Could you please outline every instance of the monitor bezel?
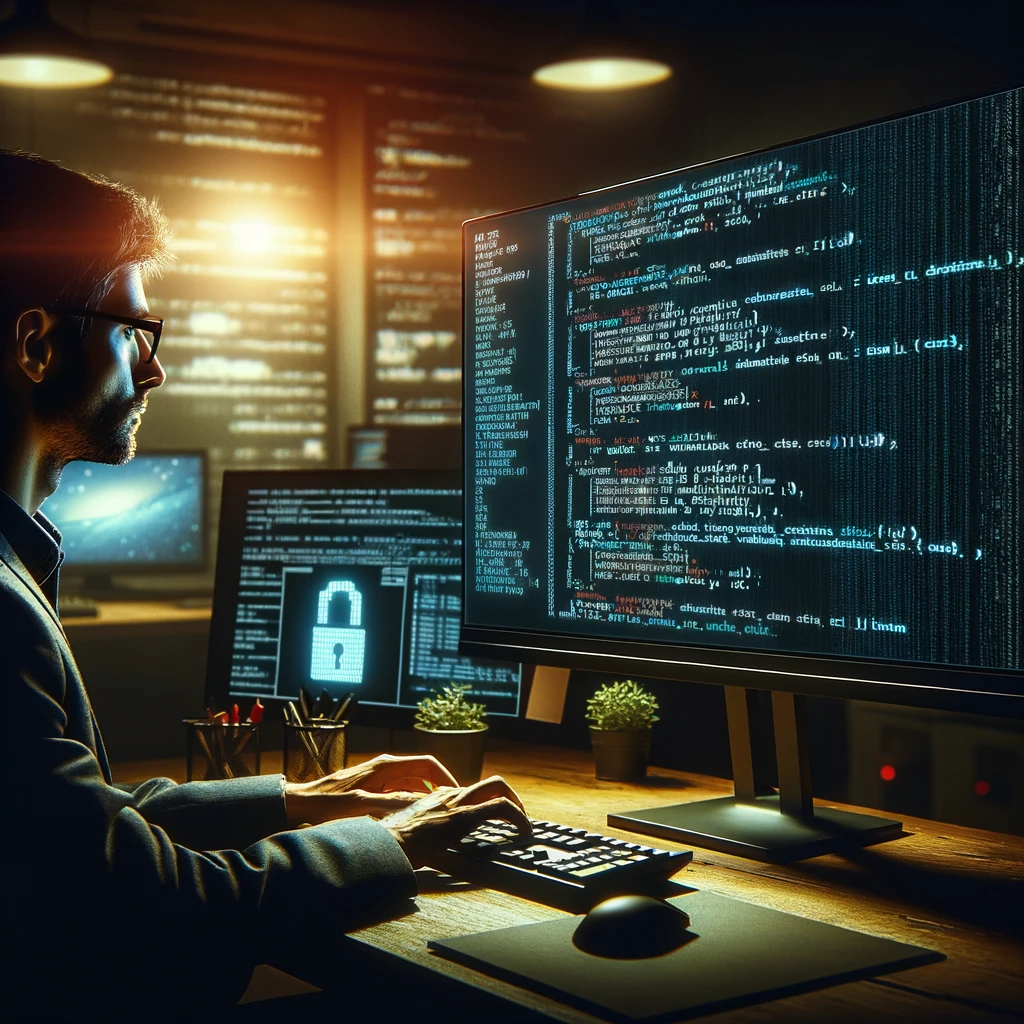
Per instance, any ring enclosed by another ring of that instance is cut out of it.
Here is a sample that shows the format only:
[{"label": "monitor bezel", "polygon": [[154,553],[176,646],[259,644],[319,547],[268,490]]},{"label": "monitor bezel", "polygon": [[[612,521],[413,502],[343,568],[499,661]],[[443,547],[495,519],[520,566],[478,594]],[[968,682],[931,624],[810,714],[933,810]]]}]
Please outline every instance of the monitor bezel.
[{"label": "monitor bezel", "polygon": [[[254,480],[262,487],[271,475],[285,486],[353,486],[358,480],[366,487],[398,486],[448,487],[461,491],[463,484],[461,469],[387,469],[284,468],[266,469],[224,470],[213,601],[212,607],[205,686],[205,694],[224,708],[235,702],[241,704],[255,698],[230,693],[231,638],[237,601],[234,595],[235,580],[231,574],[232,566],[239,567],[241,559],[242,535],[227,528],[244,514],[245,496]],[[353,724],[361,726],[412,729],[415,707],[368,703],[357,705]],[[499,736],[515,735],[515,726],[523,717],[528,700],[530,677],[526,665],[521,665],[519,710],[517,715],[488,716],[489,733]],[[279,710],[288,702],[287,698],[261,695],[259,699],[268,708]]]},{"label": "monitor bezel", "polygon": [[[1024,674],[1018,671],[946,666],[929,663],[852,658],[787,651],[783,652],[641,641],[471,624],[467,620],[469,576],[464,570],[460,651],[507,660],[507,650],[518,650],[523,661],[572,668],[702,683],[728,685],[1024,719]],[[467,292],[466,263],[470,234],[492,221],[670,177],[784,149],[1024,89],[1024,83],[963,96],[766,146],[660,172],[532,205],[470,218],[462,224],[462,299],[463,353],[465,365],[469,334],[465,331]],[[468,493],[471,448],[467,425],[468,377],[463,372],[463,494]],[[468,551],[469,515],[463,515],[464,550]]]},{"label": "monitor bezel", "polygon": [[[166,562],[162,561],[128,562],[82,562],[66,560],[61,565],[62,583],[80,578],[107,576],[111,578],[149,576],[200,576],[208,571],[211,560],[209,537],[209,455],[206,449],[149,449],[137,450],[130,461],[134,462],[140,458],[164,457],[169,458],[198,458],[200,465],[200,527],[198,535],[201,543],[201,560],[193,562]],[[45,503],[40,511],[46,514]],[[91,460],[73,460],[87,463]]]}]

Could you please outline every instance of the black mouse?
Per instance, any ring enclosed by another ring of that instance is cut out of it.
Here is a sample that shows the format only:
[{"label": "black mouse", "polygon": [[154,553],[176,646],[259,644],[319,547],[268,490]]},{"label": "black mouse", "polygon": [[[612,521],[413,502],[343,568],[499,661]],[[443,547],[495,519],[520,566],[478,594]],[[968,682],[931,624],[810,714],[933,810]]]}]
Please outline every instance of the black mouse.
[{"label": "black mouse", "polygon": [[593,955],[618,959],[638,959],[662,955],[678,948],[694,936],[687,931],[690,923],[688,914],[671,904],[653,897],[642,895],[623,895],[604,900],[589,911],[573,933],[573,943],[579,950]]}]

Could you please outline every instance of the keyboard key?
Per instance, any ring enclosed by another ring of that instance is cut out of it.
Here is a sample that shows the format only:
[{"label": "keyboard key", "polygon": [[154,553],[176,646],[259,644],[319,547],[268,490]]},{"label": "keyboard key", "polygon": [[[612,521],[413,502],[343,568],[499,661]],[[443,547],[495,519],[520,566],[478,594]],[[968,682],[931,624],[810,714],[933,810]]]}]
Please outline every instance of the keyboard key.
[{"label": "keyboard key", "polygon": [[561,874],[565,872],[568,864],[564,861],[557,861],[555,862],[545,862],[538,865],[537,870],[539,873],[550,874]]},{"label": "keyboard key", "polygon": [[600,864],[598,865],[590,865],[579,868],[571,872],[572,877],[580,879],[590,878],[598,874],[601,874],[610,870],[615,870],[613,865],[607,864]]}]

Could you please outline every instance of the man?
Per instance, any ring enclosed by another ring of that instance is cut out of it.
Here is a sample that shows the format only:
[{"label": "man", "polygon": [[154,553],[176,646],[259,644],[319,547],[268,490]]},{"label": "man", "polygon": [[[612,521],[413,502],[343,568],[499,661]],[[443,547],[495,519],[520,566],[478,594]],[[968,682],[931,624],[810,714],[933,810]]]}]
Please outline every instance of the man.
[{"label": "man", "polygon": [[0,695],[3,701],[2,874],[5,939],[3,1017],[195,1018],[234,1004],[260,962],[302,963],[303,950],[365,920],[385,916],[416,892],[413,872],[483,819],[499,816],[529,831],[520,800],[499,777],[462,790],[433,758],[381,758],[306,785],[286,785],[280,776],[179,785],[161,778],[133,787],[113,786],[101,736],[58,616],[59,534],[39,510],[70,460],[126,463],[149,396],[166,378],[156,354],[160,328],[149,316],[143,281],[169,259],[167,223],[156,206],[127,189],[25,154],[0,152]]}]

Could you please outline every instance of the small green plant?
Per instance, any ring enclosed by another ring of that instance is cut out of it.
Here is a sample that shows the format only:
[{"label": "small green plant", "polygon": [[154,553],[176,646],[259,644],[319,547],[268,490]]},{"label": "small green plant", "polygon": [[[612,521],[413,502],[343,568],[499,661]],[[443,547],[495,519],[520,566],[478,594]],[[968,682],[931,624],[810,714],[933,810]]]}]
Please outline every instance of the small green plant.
[{"label": "small green plant", "polygon": [[441,693],[418,703],[415,718],[416,724],[428,729],[447,731],[462,730],[474,730],[483,728],[486,712],[484,704],[473,704],[466,700],[465,695],[472,687],[467,684],[451,684],[443,688]]},{"label": "small green plant", "polygon": [[586,718],[592,721],[594,728],[610,731],[641,730],[649,728],[657,720],[658,705],[654,695],[629,678],[603,685],[587,702]]}]

